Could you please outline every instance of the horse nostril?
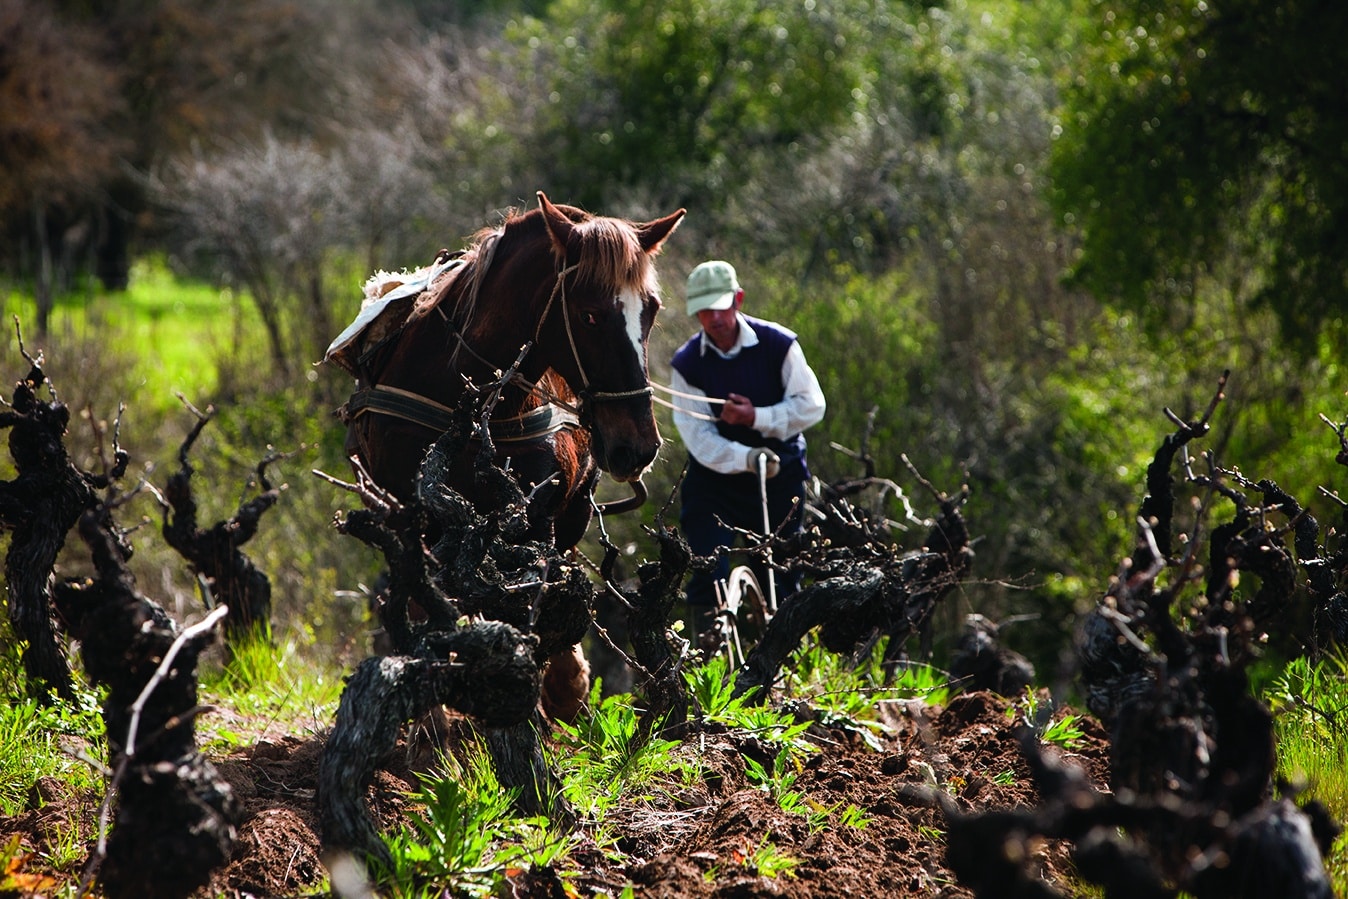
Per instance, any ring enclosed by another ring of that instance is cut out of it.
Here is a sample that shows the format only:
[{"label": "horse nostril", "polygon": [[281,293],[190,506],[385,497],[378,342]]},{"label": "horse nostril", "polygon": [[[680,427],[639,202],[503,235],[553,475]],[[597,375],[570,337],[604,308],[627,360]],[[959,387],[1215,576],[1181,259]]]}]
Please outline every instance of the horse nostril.
[{"label": "horse nostril", "polygon": [[644,469],[652,464],[656,459],[662,442],[658,439],[650,445],[649,449],[638,455],[639,467]]}]

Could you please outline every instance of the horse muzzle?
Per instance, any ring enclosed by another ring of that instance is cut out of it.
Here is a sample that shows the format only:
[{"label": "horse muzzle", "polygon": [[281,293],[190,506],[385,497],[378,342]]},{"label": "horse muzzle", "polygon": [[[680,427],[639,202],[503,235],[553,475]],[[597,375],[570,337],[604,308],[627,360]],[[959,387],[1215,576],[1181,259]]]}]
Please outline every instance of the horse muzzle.
[{"label": "horse muzzle", "polygon": [[591,429],[592,437],[591,451],[599,468],[619,482],[635,482],[651,467],[656,458],[662,442],[653,416],[645,423],[626,416],[612,416],[601,406],[596,409]]},{"label": "horse muzzle", "polygon": [[618,481],[628,483],[636,481],[649,469],[655,460],[662,443],[657,423],[654,418],[649,389],[643,392],[634,391],[623,394],[583,394],[582,420],[592,435],[591,452],[599,468]]},{"label": "horse muzzle", "polygon": [[601,469],[620,482],[636,482],[650,468],[656,457],[661,444],[658,436],[655,440],[642,443],[623,441],[611,444],[596,434],[595,459]]}]

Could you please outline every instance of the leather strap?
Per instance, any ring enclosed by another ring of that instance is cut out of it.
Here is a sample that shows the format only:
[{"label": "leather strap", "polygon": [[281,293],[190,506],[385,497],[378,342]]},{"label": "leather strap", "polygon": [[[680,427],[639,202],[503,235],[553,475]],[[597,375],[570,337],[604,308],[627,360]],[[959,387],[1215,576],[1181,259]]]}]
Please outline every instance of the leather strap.
[{"label": "leather strap", "polygon": [[[457,413],[454,409],[409,391],[383,385],[357,390],[342,409],[344,420],[349,421],[371,412],[397,417],[426,427],[438,432],[449,430]],[[570,411],[548,403],[516,417],[490,420],[488,428],[495,443],[527,443],[537,441],[560,431],[580,427],[579,418]]]}]

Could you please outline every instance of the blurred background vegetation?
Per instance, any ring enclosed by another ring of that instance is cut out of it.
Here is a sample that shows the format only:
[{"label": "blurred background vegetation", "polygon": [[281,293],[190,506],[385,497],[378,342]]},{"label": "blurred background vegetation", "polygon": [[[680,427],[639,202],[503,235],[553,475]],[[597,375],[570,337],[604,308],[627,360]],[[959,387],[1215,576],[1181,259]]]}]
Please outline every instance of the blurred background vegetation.
[{"label": "blurred background vegetation", "polygon": [[[348,476],[334,409],[351,387],[343,373],[313,364],[357,309],[361,282],[372,270],[421,266],[544,189],[553,200],[639,220],[687,207],[690,211],[660,262],[667,306],[653,338],[652,377],[668,382],[668,356],[695,328],[682,312],[682,279],[697,262],[719,256],[737,265],[751,311],[794,327],[830,398],[828,418],[809,434],[813,468],[826,481],[860,471],[832,442],[857,447],[871,407],[879,408],[870,444],[879,466],[928,509],[900,454],[943,490],[970,482],[976,569],[939,622],[947,637],[967,612],[1033,616],[1004,634],[1051,678],[1078,612],[1092,605],[1129,549],[1147,461],[1170,427],[1164,408],[1189,418],[1205,408],[1224,369],[1233,375],[1208,443],[1224,464],[1276,480],[1308,505],[1342,482],[1335,437],[1317,415],[1344,420],[1348,119],[1340,114],[1348,6],[1298,0],[1066,0],[1033,4],[1012,0],[481,0],[0,0],[0,300],[5,310],[0,369],[11,382],[26,372],[12,318],[78,417],[68,444],[86,468],[98,466],[92,423],[116,416],[136,473],[161,486],[194,419],[176,396],[220,411],[193,450],[205,522],[232,514],[267,447],[294,454],[270,472],[289,488],[248,550],[275,582],[278,621],[339,654],[364,654],[369,623],[360,587],[377,576],[374,554],[330,528],[331,515],[354,501],[309,470]],[[199,607],[194,585],[157,536],[158,509],[146,496],[135,541],[141,587],[181,614]],[[653,498],[668,496],[685,455],[666,417],[667,449],[648,480]],[[634,515],[608,524],[638,559],[651,551]],[[81,570],[75,546],[62,571]]]}]

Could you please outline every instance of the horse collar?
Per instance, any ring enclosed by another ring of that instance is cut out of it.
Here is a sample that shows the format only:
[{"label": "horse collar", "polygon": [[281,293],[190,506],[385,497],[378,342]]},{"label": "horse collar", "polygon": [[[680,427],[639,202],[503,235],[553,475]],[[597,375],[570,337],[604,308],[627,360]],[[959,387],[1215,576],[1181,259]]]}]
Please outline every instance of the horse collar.
[{"label": "horse collar", "polygon": [[[455,409],[410,391],[385,385],[376,385],[356,391],[338,413],[348,422],[368,413],[377,413],[406,420],[443,433],[453,425],[457,413]],[[550,403],[509,418],[488,420],[488,429],[494,443],[526,444],[538,441],[560,431],[580,427],[580,419],[573,410]]]}]

